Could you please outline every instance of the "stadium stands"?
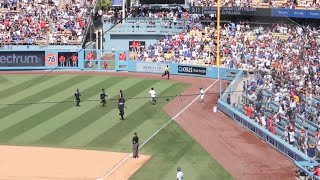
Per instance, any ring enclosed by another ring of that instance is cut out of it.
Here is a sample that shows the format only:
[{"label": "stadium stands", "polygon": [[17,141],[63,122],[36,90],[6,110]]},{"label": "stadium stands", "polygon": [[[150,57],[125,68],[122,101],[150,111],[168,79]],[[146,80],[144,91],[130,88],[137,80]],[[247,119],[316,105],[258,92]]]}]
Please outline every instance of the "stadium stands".
[{"label": "stadium stands", "polygon": [[87,25],[90,21],[90,14],[94,5],[95,5],[96,0],[71,0],[57,1],[39,0],[35,1],[31,0],[24,0],[22,1],[3,1],[0,5],[0,41],[2,45],[16,44],[17,45],[37,45],[60,44],[64,45],[73,44],[81,44]]}]

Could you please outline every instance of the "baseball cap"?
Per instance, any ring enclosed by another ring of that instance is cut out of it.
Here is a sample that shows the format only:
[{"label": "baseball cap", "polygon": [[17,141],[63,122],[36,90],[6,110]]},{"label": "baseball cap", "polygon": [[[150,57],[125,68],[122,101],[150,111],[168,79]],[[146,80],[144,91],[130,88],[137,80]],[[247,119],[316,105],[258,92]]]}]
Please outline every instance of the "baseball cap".
[{"label": "baseball cap", "polygon": [[177,171],[181,171],[181,168],[179,167],[178,166]]}]

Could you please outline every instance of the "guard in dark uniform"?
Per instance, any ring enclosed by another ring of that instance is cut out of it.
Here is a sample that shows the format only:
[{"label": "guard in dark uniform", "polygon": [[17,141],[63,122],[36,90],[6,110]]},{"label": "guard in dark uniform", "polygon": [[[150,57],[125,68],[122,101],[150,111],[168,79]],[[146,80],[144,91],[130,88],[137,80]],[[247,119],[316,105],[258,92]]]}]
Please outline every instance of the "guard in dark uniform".
[{"label": "guard in dark uniform", "polygon": [[120,90],[118,100],[119,98],[119,102],[120,104],[120,99],[123,99],[121,98],[125,99],[124,98],[123,92],[124,91]]},{"label": "guard in dark uniform", "polygon": [[76,107],[80,106],[80,99],[81,93],[80,95],[79,89],[77,89],[74,95],[75,97],[75,99]]},{"label": "guard in dark uniform", "polygon": [[133,158],[138,158],[139,157],[138,153],[139,145],[139,136],[138,138],[137,133],[134,133],[134,135],[132,139],[133,149]]},{"label": "guard in dark uniform", "polygon": [[121,115],[121,120],[124,120],[124,114],[125,102],[124,98],[120,98],[119,101],[118,106],[119,112],[120,117]]},{"label": "guard in dark uniform", "polygon": [[102,89],[102,92],[100,94],[100,98],[102,106],[100,107],[106,107],[106,100],[107,94],[106,94],[104,89]]}]

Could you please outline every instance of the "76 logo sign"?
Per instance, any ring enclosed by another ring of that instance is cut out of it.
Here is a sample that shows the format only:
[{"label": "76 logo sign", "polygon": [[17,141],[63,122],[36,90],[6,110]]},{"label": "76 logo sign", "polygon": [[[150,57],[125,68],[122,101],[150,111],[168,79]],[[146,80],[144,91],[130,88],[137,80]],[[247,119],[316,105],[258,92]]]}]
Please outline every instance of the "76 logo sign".
[{"label": "76 logo sign", "polygon": [[51,66],[56,65],[58,61],[58,58],[56,54],[52,53],[48,53],[48,55],[46,57],[46,65]]}]

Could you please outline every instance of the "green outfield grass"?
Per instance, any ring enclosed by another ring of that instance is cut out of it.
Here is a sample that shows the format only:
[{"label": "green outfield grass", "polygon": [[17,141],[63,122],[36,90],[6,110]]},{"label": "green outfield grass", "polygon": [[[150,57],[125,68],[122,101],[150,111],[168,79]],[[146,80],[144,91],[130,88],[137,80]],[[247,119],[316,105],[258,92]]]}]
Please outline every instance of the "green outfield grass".
[{"label": "green outfield grass", "polygon": [[[41,146],[88,149],[122,152],[132,152],[131,141],[133,132],[138,132],[141,144],[166,123],[171,119],[161,108],[168,102],[160,98],[156,106],[151,105],[148,98],[138,98],[148,96],[148,91],[151,87],[155,88],[159,96],[174,95],[179,94],[190,85],[164,80],[159,80],[125,77],[117,77],[82,75],[51,75],[43,77],[39,75],[2,75],[0,79],[0,144],[11,145]],[[160,180],[175,179],[176,166],[182,167],[187,180],[233,179],[208,153],[174,122],[172,122],[141,149],[141,153],[152,156],[150,160],[130,178],[136,180]],[[127,100],[124,121],[119,120],[117,105],[117,101],[113,100],[108,101],[106,109],[99,106],[99,94],[102,88],[106,89],[110,99],[115,99],[120,89],[124,91],[124,96],[136,98]],[[74,107],[73,94],[78,87],[82,94],[82,99],[81,107]],[[37,80],[35,84],[29,85]],[[31,86],[22,91],[27,86]]]}]

